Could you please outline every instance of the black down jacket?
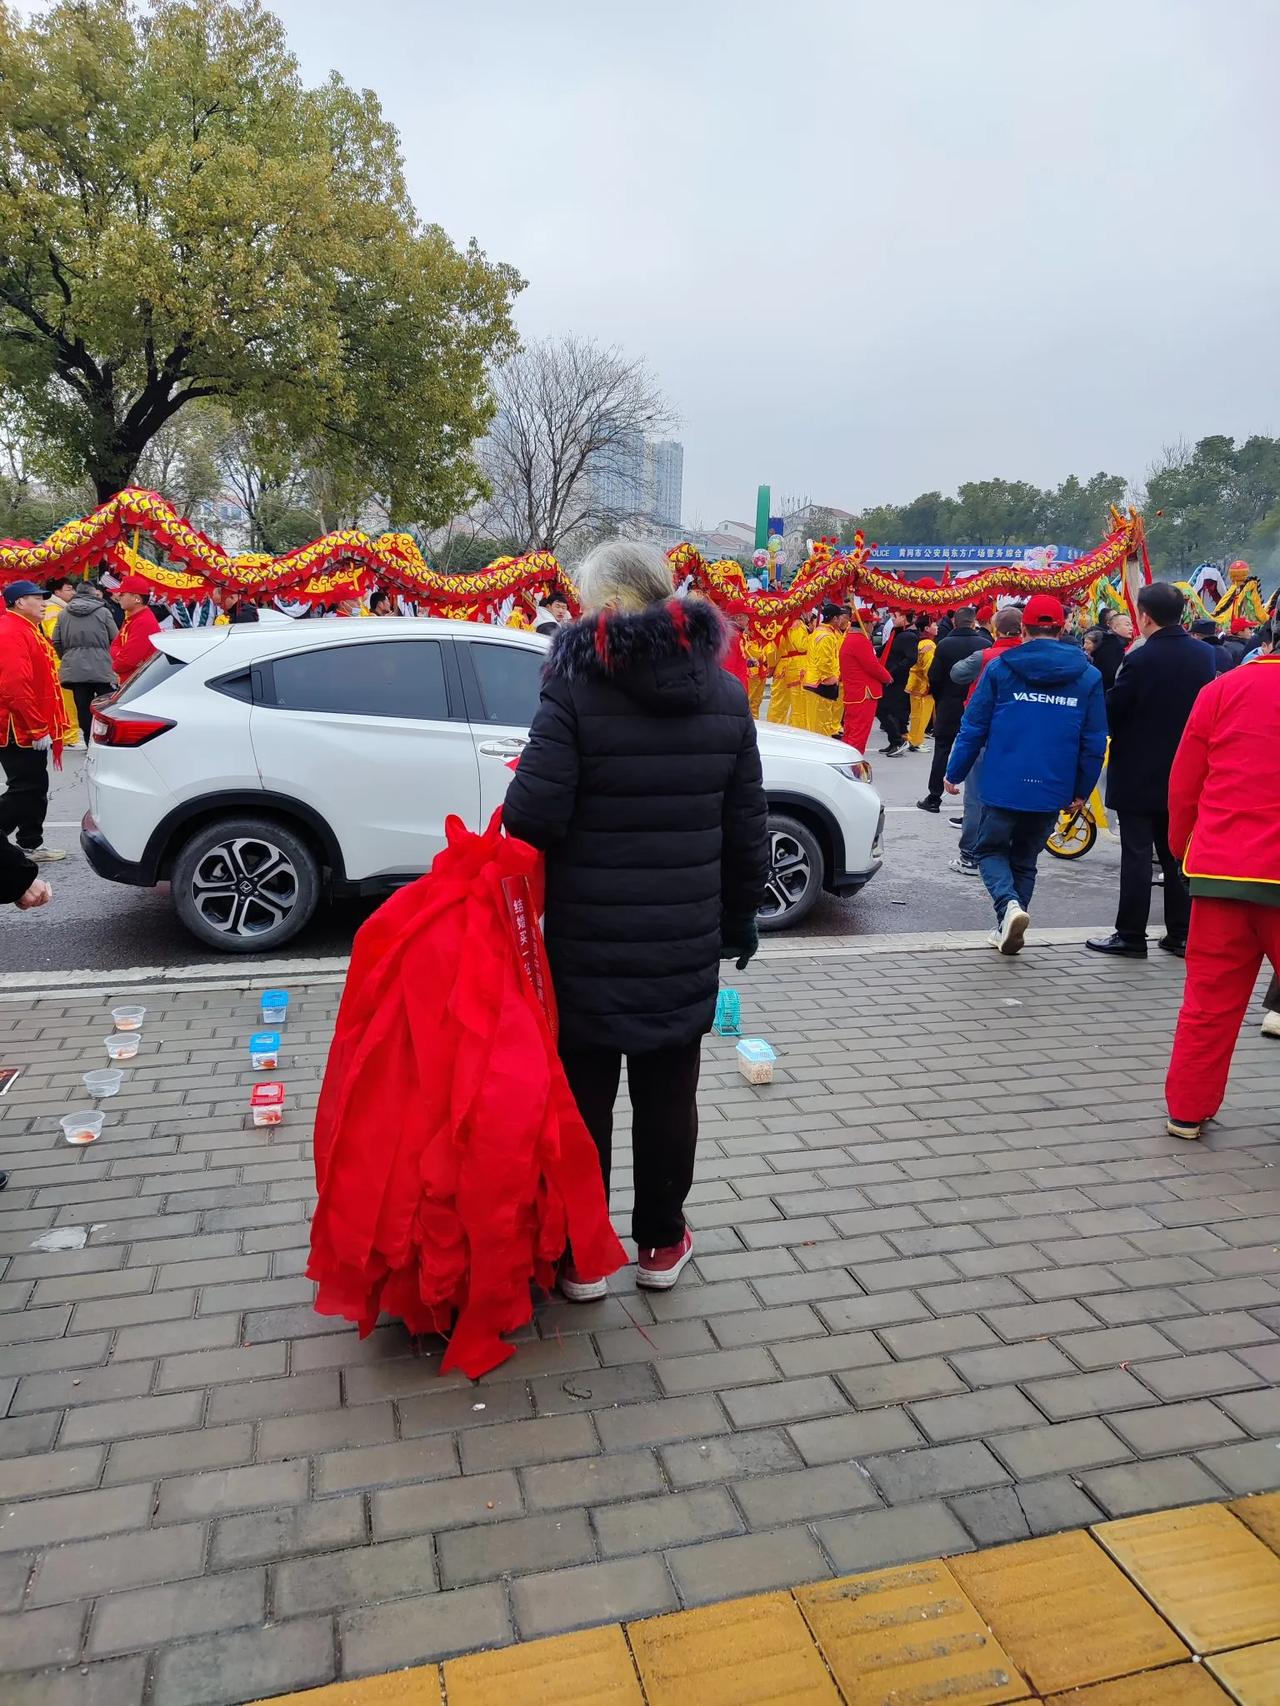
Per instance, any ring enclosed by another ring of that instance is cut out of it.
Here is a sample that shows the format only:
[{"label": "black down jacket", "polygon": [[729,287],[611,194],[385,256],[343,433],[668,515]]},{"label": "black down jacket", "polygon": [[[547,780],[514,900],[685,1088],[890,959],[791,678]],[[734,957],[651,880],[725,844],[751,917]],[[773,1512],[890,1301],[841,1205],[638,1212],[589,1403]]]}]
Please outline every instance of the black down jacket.
[{"label": "black down jacket", "polygon": [[727,634],[714,606],[674,601],[639,613],[591,618],[561,629],[551,650],[538,711],[503,809],[508,832],[546,852],[545,932],[565,1049],[605,1048],[633,1054],[687,1044],[711,1029],[717,992],[722,918],[752,917],[762,899],[768,870],[766,812],[754,722],[742,686],[719,665]]}]

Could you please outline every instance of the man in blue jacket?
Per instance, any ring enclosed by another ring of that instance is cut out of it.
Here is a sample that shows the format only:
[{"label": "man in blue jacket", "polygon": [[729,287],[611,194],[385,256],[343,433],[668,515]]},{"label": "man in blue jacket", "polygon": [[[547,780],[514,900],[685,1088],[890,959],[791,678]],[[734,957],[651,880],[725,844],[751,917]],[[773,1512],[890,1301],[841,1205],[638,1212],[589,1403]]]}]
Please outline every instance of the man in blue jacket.
[{"label": "man in blue jacket", "polygon": [[966,710],[947,768],[945,791],[955,795],[979,753],[983,752],[983,811],[974,855],[996,911],[997,927],[990,935],[991,945],[1007,956],[1020,952],[1027,929],[1038,858],[1062,808],[1078,808],[1095,787],[1106,752],[1107,727],[1102,677],[1080,650],[1059,643],[1066,616],[1061,602],[1047,594],[1036,594],[1024,608],[1025,643],[990,661]]}]

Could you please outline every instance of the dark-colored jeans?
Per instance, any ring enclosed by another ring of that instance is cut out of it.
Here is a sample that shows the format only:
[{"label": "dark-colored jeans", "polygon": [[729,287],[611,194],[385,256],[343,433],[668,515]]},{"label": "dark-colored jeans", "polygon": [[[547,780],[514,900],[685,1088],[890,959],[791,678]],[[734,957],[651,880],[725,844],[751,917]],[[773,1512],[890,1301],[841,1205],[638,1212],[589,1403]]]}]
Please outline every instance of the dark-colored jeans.
[{"label": "dark-colored jeans", "polygon": [[1145,943],[1152,896],[1153,853],[1164,875],[1164,915],[1167,938],[1182,945],[1186,942],[1191,910],[1189,888],[1168,843],[1168,813],[1151,814],[1121,811],[1117,813],[1121,843],[1120,891],[1115,928],[1117,934],[1132,943]]},{"label": "dark-colored jeans", "polygon": [[1058,819],[1057,812],[1016,811],[988,804],[984,806],[975,851],[982,878],[993,903],[998,924],[1008,904],[1015,901],[1026,911],[1029,907],[1035,885],[1037,860]]},{"label": "dark-colored jeans", "polygon": [[959,843],[959,856],[968,863],[976,863],[976,846],[983,808],[981,789],[981,781],[984,753],[980,751],[964,782],[963,809],[963,820]]},{"label": "dark-colored jeans", "polygon": [[964,697],[943,699],[935,703],[934,740],[934,751],[929,780],[927,797],[937,803],[941,802],[943,795],[943,785],[952,748],[963,717],[965,705]]},{"label": "dark-colored jeans", "polygon": [[3,770],[7,785],[5,793],[0,796],[0,836],[13,836],[18,846],[30,851],[41,846],[49,795],[49,755],[47,751],[34,751],[9,740],[0,746],[0,766]]},{"label": "dark-colored jeans", "polygon": [[69,689],[76,707],[78,724],[85,744],[89,744],[92,725],[92,714],[91,707],[94,700],[104,696],[111,691],[110,683],[76,683],[71,685]]},{"label": "dark-colored jeans", "polygon": [[[698,1122],[696,1098],[700,1070],[701,1038],[689,1045],[627,1056],[628,1089],[633,1113],[632,1145],[635,1182],[631,1237],[642,1250],[677,1245],[685,1233],[683,1206],[693,1181]],[[562,1051],[562,1059],[571,1090],[599,1153],[606,1194],[610,1183],[614,1105],[619,1089],[622,1055],[609,1049]]]}]

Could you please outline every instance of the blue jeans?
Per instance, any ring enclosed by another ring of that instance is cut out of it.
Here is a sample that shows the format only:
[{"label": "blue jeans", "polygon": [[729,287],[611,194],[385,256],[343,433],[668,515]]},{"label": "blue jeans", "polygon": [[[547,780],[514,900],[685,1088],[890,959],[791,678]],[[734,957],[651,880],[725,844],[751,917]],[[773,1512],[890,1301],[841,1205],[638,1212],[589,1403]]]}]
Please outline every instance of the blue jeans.
[{"label": "blue jeans", "polygon": [[976,862],[975,851],[982,812],[981,781],[984,754],[980,751],[964,782],[963,821],[958,850],[962,860],[971,864]]},{"label": "blue jeans", "polygon": [[1034,891],[1037,860],[1059,817],[1056,812],[1020,811],[987,805],[983,808],[974,855],[984,883],[993,902],[998,924],[1010,902],[1016,901],[1024,910],[1028,909]]}]

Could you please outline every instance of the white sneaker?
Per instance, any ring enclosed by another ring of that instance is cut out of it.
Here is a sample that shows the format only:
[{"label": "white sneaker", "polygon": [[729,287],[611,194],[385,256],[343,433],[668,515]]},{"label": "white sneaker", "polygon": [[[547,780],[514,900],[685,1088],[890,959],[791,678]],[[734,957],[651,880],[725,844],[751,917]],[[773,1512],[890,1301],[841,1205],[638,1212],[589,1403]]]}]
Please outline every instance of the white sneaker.
[{"label": "white sneaker", "polygon": [[1280,1011],[1268,1011],[1264,1016],[1261,1026],[1261,1036],[1280,1039]]},{"label": "white sneaker", "polygon": [[980,876],[980,871],[976,863],[966,860],[962,857],[957,857],[949,862],[948,868],[955,873],[970,876]]},{"label": "white sneaker", "polygon": [[1004,956],[1013,956],[1021,951],[1030,920],[1029,914],[1014,900],[1009,903],[1001,920],[999,950]]},{"label": "white sneaker", "polygon": [[26,850],[29,858],[38,863],[62,861],[67,857],[65,850],[42,846],[32,850]]},{"label": "white sneaker", "polygon": [[563,1296],[572,1303],[587,1303],[602,1300],[607,1296],[607,1280],[603,1278],[595,1279],[585,1277],[580,1274],[571,1260],[564,1260],[561,1265],[557,1280],[558,1286]]},{"label": "white sneaker", "polygon": [[989,933],[987,939],[988,945],[998,952],[1002,951],[1002,937],[1000,929],[994,927]]}]

